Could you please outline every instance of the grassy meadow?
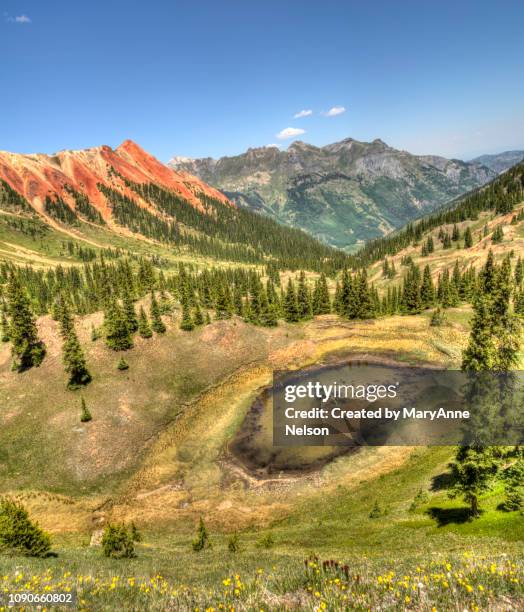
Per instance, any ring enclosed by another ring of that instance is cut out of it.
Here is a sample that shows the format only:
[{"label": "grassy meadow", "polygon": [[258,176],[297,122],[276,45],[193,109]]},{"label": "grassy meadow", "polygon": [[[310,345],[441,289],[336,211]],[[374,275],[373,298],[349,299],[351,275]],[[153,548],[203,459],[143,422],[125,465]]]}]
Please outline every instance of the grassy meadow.
[{"label": "grassy meadow", "polygon": [[[190,333],[179,330],[181,311],[163,317],[168,332],[148,340],[136,338],[135,347],[125,355],[129,370],[117,370],[119,355],[108,349],[102,340],[91,341],[91,328],[102,324],[101,312],[78,319],[77,330],[94,381],[82,391],[67,391],[56,324],[49,316],[39,318],[37,328],[49,351],[42,365],[20,374],[11,371],[9,345],[0,346],[0,492],[20,500],[42,527],[52,535],[54,556],[43,560],[0,555],[0,592],[75,590],[81,610],[339,610],[519,610],[524,606],[523,514],[496,510],[504,495],[499,485],[480,499],[481,517],[471,522],[462,499],[449,499],[445,486],[453,448],[367,447],[352,455],[341,455],[317,470],[263,475],[250,471],[229,446],[260,390],[271,383],[273,370],[363,358],[457,368],[468,337],[471,309],[466,306],[447,310],[443,326],[430,326],[431,313],[348,322],[329,314],[301,324],[282,324],[272,329],[251,326],[238,319],[215,321]],[[186,256],[127,237],[111,236],[102,228],[82,227],[83,239],[48,229],[43,241],[4,225],[0,214],[0,255],[25,265],[80,265],[78,258],[67,256],[63,242],[70,240],[94,249],[123,248],[138,256],[146,252],[164,258],[167,271]],[[116,521],[135,522],[143,536],[134,559],[106,559],[95,543],[105,524]],[[437,251],[429,259],[434,275],[463,255],[464,250]],[[206,522],[212,547],[194,553],[192,543],[200,516]],[[519,227],[507,230],[506,238],[518,254],[524,251],[524,237]],[[475,267],[483,262],[488,250],[480,244],[466,255]],[[376,263],[369,274],[381,289],[389,286]],[[93,421],[80,423],[80,397],[86,399]],[[238,536],[238,551],[228,550],[232,535]]]}]

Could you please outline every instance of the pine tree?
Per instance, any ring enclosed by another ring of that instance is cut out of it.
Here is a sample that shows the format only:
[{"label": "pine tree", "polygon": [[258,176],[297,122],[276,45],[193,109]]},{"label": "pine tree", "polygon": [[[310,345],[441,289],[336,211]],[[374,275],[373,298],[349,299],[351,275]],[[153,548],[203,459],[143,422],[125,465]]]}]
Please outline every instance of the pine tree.
[{"label": "pine tree", "polygon": [[521,285],[524,278],[524,262],[520,256],[519,257],[516,264],[514,274],[514,280],[517,287],[520,288]]},{"label": "pine tree", "polygon": [[329,314],[331,310],[330,297],[326,277],[323,272],[315,285],[313,296],[313,314],[318,315]]},{"label": "pine tree", "polygon": [[493,452],[490,448],[479,448],[467,446],[463,446],[458,449],[455,460],[450,465],[452,476],[453,485],[450,491],[450,496],[455,497],[461,494],[465,501],[470,504],[470,511],[473,518],[479,517],[479,503],[478,499],[480,495],[488,490],[498,470],[498,464]]},{"label": "pine tree", "polygon": [[44,343],[39,339],[36,325],[28,297],[19,280],[13,273],[9,280],[7,289],[8,305],[8,314],[10,318],[9,334],[12,345],[13,369],[17,371],[22,372],[32,367],[38,367],[42,362],[47,352]]},{"label": "pine tree", "polygon": [[201,308],[199,304],[197,302],[197,304],[194,311],[194,316],[193,318],[195,326],[200,326],[204,324],[205,323],[205,319]]},{"label": "pine tree", "polygon": [[492,294],[496,289],[496,278],[497,274],[494,259],[493,251],[490,249],[488,253],[487,259],[485,264],[482,270],[480,275],[481,289],[484,294],[488,295]]},{"label": "pine tree", "polygon": [[184,301],[182,304],[182,316],[180,324],[180,329],[186,331],[190,331],[194,329],[194,323],[191,314],[190,309],[188,304]]},{"label": "pine tree", "polygon": [[64,300],[62,307],[61,330],[64,341],[62,347],[62,357],[64,364],[65,370],[69,375],[69,380],[67,384],[68,389],[76,389],[91,382],[92,378],[87,366],[85,356],[75,331],[74,324],[67,305]]},{"label": "pine tree", "polygon": [[457,242],[460,238],[460,232],[458,226],[455,224],[454,224],[452,232],[452,241]]},{"label": "pine tree", "polygon": [[473,245],[473,238],[471,230],[469,226],[468,226],[465,231],[464,236],[464,247],[467,248],[471,248]]},{"label": "pine tree", "polygon": [[426,309],[431,307],[434,305],[435,297],[435,292],[430,270],[429,265],[426,265],[424,269],[422,283],[420,293],[420,297],[421,305],[422,309]]},{"label": "pine tree", "polygon": [[9,323],[5,311],[2,309],[0,316],[0,341],[4,343],[9,342],[10,338]]},{"label": "pine tree", "polygon": [[166,327],[162,320],[160,310],[154,291],[151,294],[151,306],[150,310],[151,322],[151,327],[153,331],[159,334],[162,334],[166,332]]},{"label": "pine tree", "polygon": [[138,322],[133,301],[127,285],[126,285],[124,289],[122,298],[123,302],[123,309],[124,313],[130,333],[135,333],[138,329]]},{"label": "pine tree", "polygon": [[129,365],[127,361],[122,357],[121,357],[117,365],[117,369],[121,371],[125,371],[125,370],[129,369]]},{"label": "pine tree", "polygon": [[403,312],[413,314],[418,313],[422,310],[420,280],[420,270],[415,264],[411,264],[410,268],[407,273],[404,280],[401,305]]},{"label": "pine tree", "polygon": [[294,285],[290,277],[289,279],[286,292],[284,300],[284,317],[287,322],[299,322],[299,315],[297,301],[297,296],[295,290]]},{"label": "pine tree", "polygon": [[143,306],[140,306],[138,322],[138,332],[141,337],[147,339],[152,337],[153,333]]},{"label": "pine tree", "polygon": [[267,299],[267,295],[264,289],[262,289],[260,297],[261,301],[260,316],[260,324],[266,327],[273,327],[278,324],[278,320],[276,315],[275,308],[272,303],[271,305]]},{"label": "pine tree", "polygon": [[494,231],[492,235],[492,243],[495,244],[501,243],[503,241],[504,235],[501,224],[500,226],[499,224]]},{"label": "pine tree", "polygon": [[35,523],[30,520],[27,510],[19,503],[6,498],[0,498],[0,553],[15,554],[27,556],[44,558],[49,556],[51,545],[50,536],[46,533]]},{"label": "pine tree", "polygon": [[468,346],[463,352],[462,363],[462,370],[467,371],[471,371],[492,370],[495,364],[496,358],[496,349],[492,332],[492,322],[488,299],[483,296],[479,296],[474,306],[474,312]]},{"label": "pine tree", "polygon": [[235,283],[233,291],[233,304],[234,312],[238,317],[243,317],[244,313],[244,308],[241,288],[239,284]]},{"label": "pine tree", "polygon": [[297,293],[297,304],[298,314],[299,320],[306,320],[312,318],[312,311],[311,296],[307,285],[304,271],[302,271],[299,276],[298,286]]},{"label": "pine tree", "polygon": [[133,347],[133,340],[127,324],[125,313],[116,299],[112,298],[109,302],[106,310],[104,314],[104,324],[106,335],[106,343],[109,348],[116,351],[123,350],[127,350]]},{"label": "pine tree", "polygon": [[221,283],[219,283],[216,293],[215,304],[215,315],[217,320],[223,319],[227,319],[231,318],[233,310],[230,293],[227,285],[225,286]]},{"label": "pine tree", "polygon": [[81,412],[80,421],[83,422],[88,422],[92,420],[92,416],[89,410],[88,409],[84,398],[82,396],[81,401]]},{"label": "pine tree", "polygon": [[202,517],[199,519],[199,524],[196,537],[192,544],[192,547],[195,552],[199,552],[207,548],[211,548],[211,544],[208,532]]},{"label": "pine tree", "polygon": [[371,318],[375,316],[375,308],[373,294],[368,285],[367,278],[367,273],[364,268],[356,277],[353,284],[354,294],[351,307],[350,308],[350,314],[352,318],[365,319]]}]

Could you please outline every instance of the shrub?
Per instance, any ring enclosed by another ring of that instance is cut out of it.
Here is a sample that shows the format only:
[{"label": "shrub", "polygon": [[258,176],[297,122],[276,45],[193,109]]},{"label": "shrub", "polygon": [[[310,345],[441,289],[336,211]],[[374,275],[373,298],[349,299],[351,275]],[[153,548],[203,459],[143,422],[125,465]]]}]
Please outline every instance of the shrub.
[{"label": "shrub", "polygon": [[438,307],[433,313],[431,318],[430,325],[433,326],[442,326],[445,322],[445,315],[444,313],[440,307]]},{"label": "shrub", "polygon": [[97,328],[93,325],[92,324],[91,331],[91,340],[94,342],[101,338],[103,336],[103,332],[102,328]]},{"label": "shrub", "polygon": [[228,543],[227,544],[229,552],[234,553],[236,553],[240,551],[240,546],[239,537],[237,533],[233,533],[228,539]]},{"label": "shrub", "polygon": [[260,538],[257,543],[256,546],[260,548],[262,548],[269,549],[273,547],[275,543],[273,537],[271,533],[268,533]]},{"label": "shrub", "polygon": [[108,524],[105,528],[101,543],[102,543],[103,553],[106,557],[117,558],[132,558],[136,556],[134,548],[134,541],[132,531],[129,531],[124,523],[119,524]]},{"label": "shrub", "polygon": [[117,368],[122,371],[129,369],[129,365],[127,361],[122,357],[118,363]]},{"label": "shrub", "polygon": [[206,548],[211,548],[211,543],[209,539],[209,535],[206,526],[201,516],[199,521],[199,525],[197,530],[197,534],[195,539],[192,543],[192,547],[195,552],[199,552]]},{"label": "shrub", "polygon": [[419,489],[412,502],[409,508],[409,511],[412,512],[414,511],[422,505],[426,504],[429,500],[429,496],[427,492],[422,489]]},{"label": "shrub", "polygon": [[20,504],[3,497],[0,501],[0,552],[20,554],[36,557],[49,557],[51,545],[50,536],[46,533],[35,523],[30,520],[27,510]]},{"label": "shrub", "polygon": [[385,516],[389,513],[389,509],[386,507],[381,507],[378,501],[375,501],[375,502],[368,516],[372,519],[376,519]]},{"label": "shrub", "polygon": [[92,416],[89,410],[88,409],[84,398],[82,398],[81,401],[81,414],[80,421],[83,422],[88,422],[92,420]]},{"label": "shrub", "polygon": [[134,522],[132,522],[130,526],[130,533],[132,538],[134,542],[140,542],[142,541],[142,537]]}]

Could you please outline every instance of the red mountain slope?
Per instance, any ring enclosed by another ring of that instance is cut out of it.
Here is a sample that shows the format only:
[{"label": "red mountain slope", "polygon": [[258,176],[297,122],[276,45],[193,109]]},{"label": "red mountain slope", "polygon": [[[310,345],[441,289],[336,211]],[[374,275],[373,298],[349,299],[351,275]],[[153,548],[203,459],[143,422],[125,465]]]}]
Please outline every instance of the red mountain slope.
[{"label": "red mountain slope", "polygon": [[74,210],[76,205],[74,199],[67,190],[66,186],[72,187],[78,192],[84,193],[106,221],[111,223],[111,210],[105,197],[96,186],[100,183],[132,198],[140,205],[156,213],[149,203],[142,200],[126,186],[120,175],[126,179],[138,184],[153,183],[182,197],[197,209],[204,211],[201,196],[207,196],[232,205],[224,195],[197,178],[185,172],[174,171],[163,164],[132,141],[127,140],[114,150],[105,145],[95,148],[77,151],[66,150],[53,155],[36,154],[24,155],[0,151],[0,177],[22,196],[41,214],[45,214],[43,204],[47,196],[54,197],[58,196]]}]

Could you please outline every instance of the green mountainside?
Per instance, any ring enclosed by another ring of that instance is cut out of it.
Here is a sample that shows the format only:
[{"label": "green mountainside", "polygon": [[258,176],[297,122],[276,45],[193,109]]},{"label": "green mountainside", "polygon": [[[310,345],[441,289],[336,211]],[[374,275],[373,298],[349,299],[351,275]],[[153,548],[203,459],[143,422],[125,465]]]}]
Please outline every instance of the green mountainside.
[{"label": "green mountainside", "polygon": [[434,156],[417,156],[392,148],[379,139],[369,143],[348,139],[319,148],[296,140],[285,152],[275,147],[255,148],[235,157],[192,159],[175,157],[168,164],[175,169],[187,171],[226,193],[231,199],[248,208],[265,214],[289,225],[303,229],[327,244],[352,251],[369,239],[382,236],[427,213],[470,190],[484,184],[496,176],[496,172],[478,162],[466,162]]}]

